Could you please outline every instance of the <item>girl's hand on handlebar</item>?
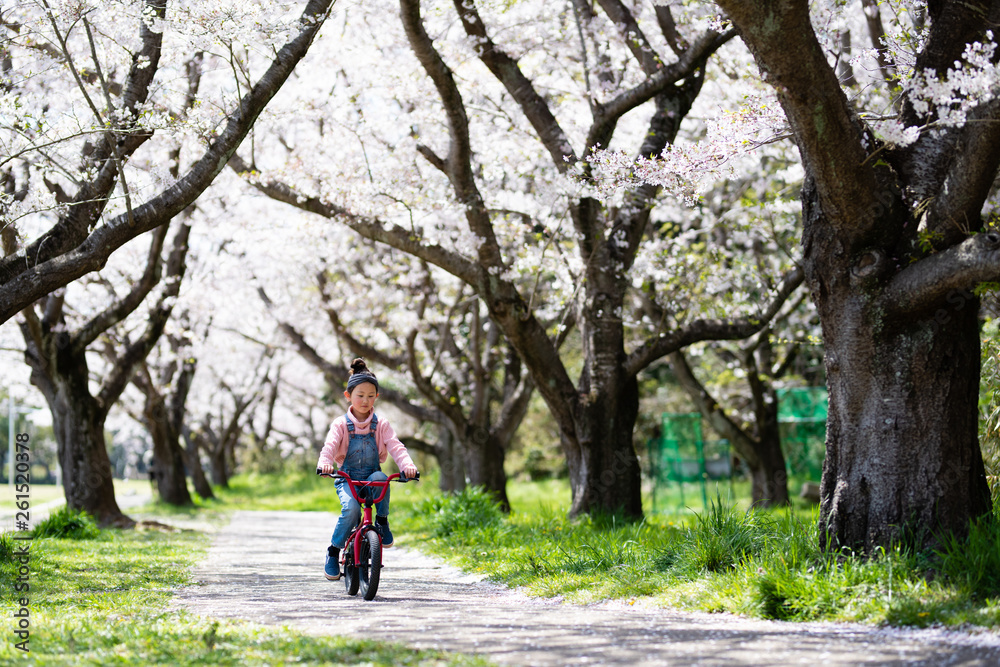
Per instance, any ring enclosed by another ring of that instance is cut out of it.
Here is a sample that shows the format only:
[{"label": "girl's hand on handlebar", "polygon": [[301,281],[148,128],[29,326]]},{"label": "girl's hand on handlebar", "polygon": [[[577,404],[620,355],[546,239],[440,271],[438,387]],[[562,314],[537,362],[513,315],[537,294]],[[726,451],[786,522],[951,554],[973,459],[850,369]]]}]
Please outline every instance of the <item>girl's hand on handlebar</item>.
[{"label": "girl's hand on handlebar", "polygon": [[336,471],[336,467],[332,465],[328,464],[324,464],[324,465],[318,468],[319,472],[326,475],[332,474]]},{"label": "girl's hand on handlebar", "polygon": [[402,469],[403,477],[406,479],[413,479],[417,477],[419,473],[417,468],[413,465],[407,465]]}]

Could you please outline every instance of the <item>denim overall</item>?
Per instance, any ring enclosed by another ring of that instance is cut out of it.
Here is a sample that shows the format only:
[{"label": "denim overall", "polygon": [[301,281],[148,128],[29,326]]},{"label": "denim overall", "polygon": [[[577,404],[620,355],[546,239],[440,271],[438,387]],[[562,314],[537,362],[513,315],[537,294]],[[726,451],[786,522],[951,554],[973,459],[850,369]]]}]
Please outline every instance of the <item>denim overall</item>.
[{"label": "denim overall", "polygon": [[[347,454],[340,470],[349,475],[353,480],[385,480],[389,478],[380,470],[379,456],[375,433],[378,421],[377,416],[373,414],[369,434],[356,434],[352,419],[348,416],[346,421],[349,434]],[[338,478],[335,483],[341,504],[341,514],[335,527],[331,540],[333,546],[343,548],[350,533],[360,520],[361,514],[361,507],[352,494],[348,484],[345,480]],[[376,516],[387,516],[389,507],[389,493],[387,488],[386,496],[375,507]],[[376,498],[381,489],[372,488],[369,492],[374,492]]]}]

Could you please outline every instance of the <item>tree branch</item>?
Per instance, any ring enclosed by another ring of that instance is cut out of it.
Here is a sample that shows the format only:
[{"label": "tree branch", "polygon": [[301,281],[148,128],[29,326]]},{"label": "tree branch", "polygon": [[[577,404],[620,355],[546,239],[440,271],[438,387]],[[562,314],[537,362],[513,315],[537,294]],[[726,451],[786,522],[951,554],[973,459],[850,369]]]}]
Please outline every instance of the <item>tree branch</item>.
[{"label": "tree branch", "polygon": [[884,208],[876,197],[880,189],[872,162],[867,160],[865,129],[855,115],[814,33],[809,17],[809,3],[805,0],[782,0],[766,3],[750,3],[733,0],[719,0],[719,4],[738,28],[768,82],[773,86],[795,135],[806,172],[813,175],[819,202],[825,221],[837,230],[847,232],[845,238],[851,246],[861,242],[884,225]]},{"label": "tree branch", "polygon": [[664,37],[675,54],[680,56],[682,52],[689,48],[687,43],[677,29],[676,23],[668,5],[662,4],[655,4],[654,7],[657,22]]},{"label": "tree branch", "polygon": [[568,137],[561,127],[544,99],[535,89],[532,83],[521,71],[518,62],[499,48],[487,34],[486,29],[473,0],[455,0],[454,4],[467,35],[474,38],[479,58],[507,90],[519,105],[552,159],[552,163],[561,173],[565,173],[578,158],[574,153]]},{"label": "tree branch", "polygon": [[863,11],[865,15],[872,46],[876,53],[876,61],[883,78],[890,86],[894,85],[895,69],[885,56],[886,46],[882,41],[885,36],[885,30],[881,18],[877,0],[862,0]]},{"label": "tree branch", "polygon": [[166,265],[165,287],[157,303],[150,310],[146,327],[141,337],[129,346],[104,382],[97,397],[97,404],[105,415],[118,400],[133,374],[135,366],[147,357],[161,335],[171,314],[185,272],[190,226],[182,222],[173,239],[171,252]]},{"label": "tree branch", "polygon": [[633,15],[621,0],[597,0],[607,15],[615,24],[618,29],[624,43],[647,75],[652,76],[662,66],[662,62],[636,21]]},{"label": "tree branch", "polygon": [[185,175],[170,187],[134,210],[134,224],[129,224],[128,215],[119,215],[100,226],[73,249],[66,252],[65,245],[54,252],[47,245],[32,252],[22,251],[0,261],[0,275],[4,281],[0,288],[0,324],[40,297],[90,272],[101,268],[113,252],[138,235],[167,222],[189,205],[208,187],[225,166],[264,108],[303,57],[326,18],[333,0],[309,0],[301,18],[299,31],[278,51],[266,72],[252,89],[242,98],[238,109],[229,119],[224,129]]},{"label": "tree branch", "polygon": [[[527,411],[535,386],[531,374],[522,372],[515,388],[505,396],[499,415],[493,427],[494,432],[499,442],[509,443],[513,435],[521,424]],[[520,369],[520,359],[515,359],[516,366]]]},{"label": "tree branch", "polygon": [[932,309],[944,307],[954,299],[954,295],[969,290],[980,283],[1000,280],[1000,231],[990,231],[972,236],[958,245],[941,252],[933,254],[906,267],[893,276],[882,295],[881,304],[887,314],[920,314]]},{"label": "tree branch", "polygon": [[319,198],[301,195],[285,184],[275,181],[263,181],[255,175],[249,176],[252,169],[240,156],[234,154],[229,161],[229,166],[246,179],[251,186],[271,198],[325,218],[342,222],[365,238],[385,244],[436,265],[469,284],[476,284],[478,273],[476,266],[469,260],[436,244],[428,244],[412,231],[397,227],[391,228],[383,221],[354,214],[343,207],[325,202]]},{"label": "tree branch", "polygon": [[[277,320],[278,325],[281,330],[292,342],[300,356],[320,371],[330,386],[335,388],[342,380],[343,370],[337,367],[322,356],[309,344],[298,330],[290,324],[281,320]],[[258,294],[268,310],[272,311],[273,303],[262,287],[258,287]]]},{"label": "tree branch", "polygon": [[449,128],[450,143],[449,154],[445,161],[448,176],[457,199],[464,206],[466,219],[470,230],[480,238],[478,257],[480,266],[487,269],[503,270],[504,263],[491,221],[475,179],[468,122],[465,106],[452,72],[434,46],[424,27],[420,14],[420,0],[400,0],[401,14],[405,30],[411,49],[434,84],[443,105]]},{"label": "tree branch", "polygon": [[728,320],[696,320],[685,327],[646,342],[628,355],[625,365],[626,373],[636,374],[653,362],[662,357],[697,342],[708,340],[739,340],[752,335],[768,325],[780,310],[782,305],[803,282],[804,272],[800,267],[796,267],[784,276],[776,294],[766,309],[759,317]]},{"label": "tree branch", "polygon": [[695,376],[681,350],[669,354],[669,360],[674,373],[682,387],[703,416],[721,437],[730,441],[734,448],[751,466],[755,466],[759,458],[754,449],[753,438],[728,416],[715,399]]},{"label": "tree branch", "polygon": [[339,314],[330,301],[330,297],[326,288],[328,283],[325,275],[322,271],[317,274],[317,281],[321,299],[324,305],[324,309],[337,337],[343,342],[354,356],[363,357],[390,368],[397,369],[404,363],[403,357],[389,355],[374,347],[365,343],[350,333],[340,319]]},{"label": "tree branch", "polygon": [[[332,388],[343,386],[343,370],[318,353],[316,349],[307,342],[302,334],[290,323],[278,321],[278,326],[282,331],[292,342],[300,356],[322,373],[328,385]],[[380,387],[379,397],[391,403],[405,413],[419,420],[438,423],[440,418],[435,411],[428,410],[409,401],[403,394],[386,387]],[[263,288],[258,288],[258,294],[269,310],[274,306]]]},{"label": "tree branch", "polygon": [[[121,176],[121,165],[124,159],[133,154],[152,134],[146,131],[122,133],[120,147],[110,133],[104,132],[105,142],[87,159],[100,166],[97,176],[83,184],[73,198],[68,211],[44,234],[40,236],[17,255],[0,262],[0,282],[4,286],[28,266],[34,266],[68,252],[87,238],[87,231],[103,211],[117,176]],[[134,119],[137,106],[146,101],[152,81],[157,71],[163,36],[162,32],[151,32],[144,22],[139,29],[142,48],[133,57],[133,63],[126,81],[124,96],[124,108],[133,119],[131,129],[135,129]],[[102,122],[101,115],[87,95],[86,89],[74,64],[67,44],[60,32],[51,11],[46,5],[48,14],[62,51],[62,58],[73,75],[96,117],[99,126]],[[164,18],[166,0],[147,0],[147,6],[156,18]],[[3,293],[8,290],[0,288],[0,304]],[[10,315],[3,317],[0,321],[6,321]]]},{"label": "tree branch", "polygon": [[167,226],[162,226],[152,231],[152,240],[144,273],[124,298],[118,300],[93,318],[72,337],[72,348],[76,354],[80,353],[100,335],[135,311],[150,292],[160,281],[162,264],[161,255],[167,232]]},{"label": "tree branch", "polygon": [[735,31],[729,31],[722,35],[710,30],[704,33],[672,64],[663,66],[637,86],[620,94],[607,103],[595,105],[594,120],[588,133],[587,147],[606,147],[612,131],[620,118],[630,111],[650,100],[670,87],[685,79],[694,75],[696,71],[704,66],[706,60],[720,47],[735,36]]},{"label": "tree branch", "polygon": [[406,345],[410,375],[421,394],[431,402],[439,412],[445,416],[457,427],[463,427],[468,424],[459,402],[453,403],[433,387],[426,377],[424,377],[420,369],[416,354],[414,343],[417,331],[413,330],[407,338]]},{"label": "tree branch", "polygon": [[996,179],[1000,162],[1000,98],[995,98],[971,112],[955,144],[950,150],[942,151],[941,158],[949,163],[944,181],[930,204],[926,214],[929,230],[937,231],[945,244],[957,242],[982,228],[982,208]]}]

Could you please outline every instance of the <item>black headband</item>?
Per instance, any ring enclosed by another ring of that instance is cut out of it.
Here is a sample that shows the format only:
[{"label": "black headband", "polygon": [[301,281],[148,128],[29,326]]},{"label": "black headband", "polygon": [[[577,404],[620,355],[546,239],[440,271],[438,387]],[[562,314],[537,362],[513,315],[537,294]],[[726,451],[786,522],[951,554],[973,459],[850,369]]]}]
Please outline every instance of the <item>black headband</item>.
[{"label": "black headband", "polygon": [[363,383],[370,383],[374,385],[377,393],[378,389],[378,382],[375,376],[369,373],[355,373],[350,376],[348,380],[347,387],[348,394],[352,392],[354,388]]}]

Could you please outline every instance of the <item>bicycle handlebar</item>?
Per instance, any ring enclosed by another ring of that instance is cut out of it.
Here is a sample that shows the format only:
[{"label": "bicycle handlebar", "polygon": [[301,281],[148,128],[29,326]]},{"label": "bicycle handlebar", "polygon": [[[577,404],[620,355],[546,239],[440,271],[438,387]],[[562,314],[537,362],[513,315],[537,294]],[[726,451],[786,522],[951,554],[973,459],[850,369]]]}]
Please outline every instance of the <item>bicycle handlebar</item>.
[{"label": "bicycle handlebar", "polygon": [[414,478],[406,478],[400,473],[395,473],[388,476],[386,480],[355,480],[345,473],[338,470],[331,474],[323,473],[321,468],[316,468],[317,475],[333,478],[340,478],[347,481],[352,495],[358,503],[364,505],[367,501],[361,499],[356,489],[357,487],[368,488],[372,487],[381,488],[381,492],[377,498],[370,500],[371,504],[376,504],[382,500],[385,496],[390,482],[397,481],[401,483],[405,483],[409,481],[419,481],[420,476],[419,470]]},{"label": "bicycle handlebar", "polygon": [[[373,481],[369,482],[364,480],[354,480],[341,471],[335,471],[334,473],[326,474],[323,473],[321,468],[316,468],[316,475],[332,478],[340,477],[354,482],[355,481],[366,483],[376,484],[385,483],[378,481]],[[405,477],[402,473],[395,473],[389,476],[386,481],[398,481],[401,483],[405,483],[411,481],[420,481],[420,475],[419,470],[414,477],[410,478]]]}]

